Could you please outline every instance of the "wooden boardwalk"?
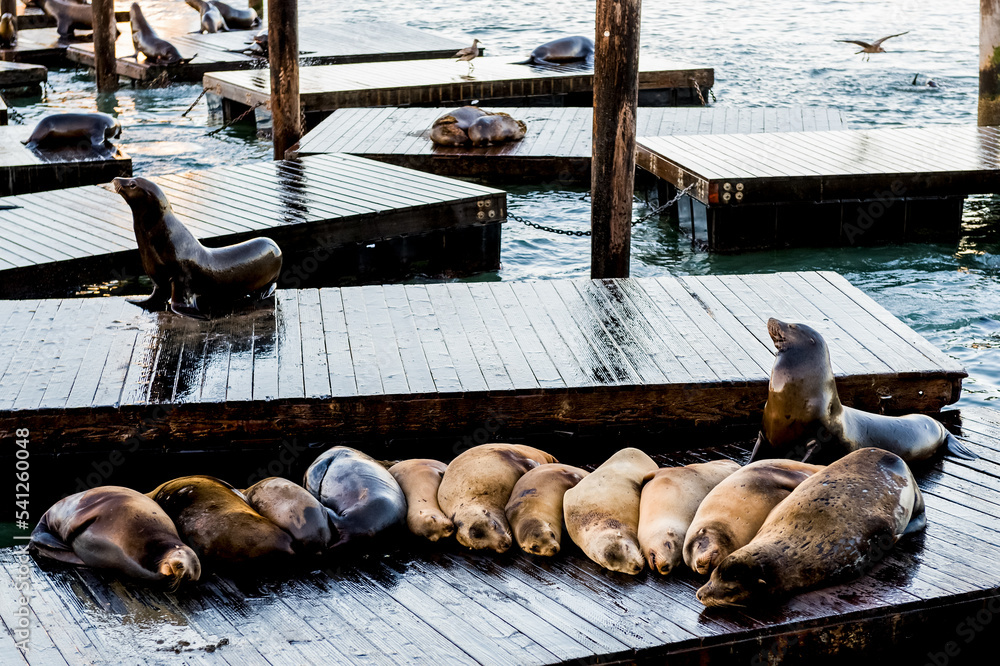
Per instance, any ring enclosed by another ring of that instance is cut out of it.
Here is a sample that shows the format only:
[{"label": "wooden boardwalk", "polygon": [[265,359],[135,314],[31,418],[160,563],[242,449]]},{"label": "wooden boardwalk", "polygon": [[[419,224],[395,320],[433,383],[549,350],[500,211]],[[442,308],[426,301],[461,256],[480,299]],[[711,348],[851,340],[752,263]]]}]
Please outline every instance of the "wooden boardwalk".
[{"label": "wooden boardwalk", "polygon": [[692,186],[691,197],[707,206],[707,242],[711,250],[737,250],[788,244],[829,245],[926,240],[954,240],[959,236],[963,198],[968,194],[996,192],[1000,165],[1000,128],[957,125],[937,127],[706,136],[653,136],[638,139],[637,164],[676,188]]},{"label": "wooden boardwalk", "polygon": [[[486,147],[461,147],[437,146],[429,139],[432,122],[455,107],[417,108],[348,108],[335,111],[288,152],[290,156],[342,152],[443,175],[498,179],[503,181],[550,179],[565,183],[590,181],[593,111],[586,107],[482,107],[489,110],[507,113],[527,124],[527,133],[521,141]],[[639,136],[711,133],[837,130],[846,128],[846,124],[840,110],[817,107],[802,107],[742,109],[721,107],[638,107],[637,126]]]},{"label": "wooden boardwalk", "polygon": [[[384,22],[314,25],[302,22],[299,36],[300,62],[302,66],[405,60],[417,60],[448,57],[468,45],[424,31]],[[127,22],[118,26],[123,33],[116,43],[118,75],[145,82],[161,79],[180,81],[201,81],[206,72],[214,72],[268,68],[267,58],[243,54],[256,31],[234,31],[211,34],[161,31],[161,36],[176,46],[185,57],[196,56],[190,63],[165,67],[147,63],[144,58],[137,60],[131,57],[133,53],[130,27]],[[94,50],[91,41],[69,46],[66,56],[72,62],[94,67]]]},{"label": "wooden boardwalk", "polygon": [[105,183],[117,176],[130,176],[132,172],[132,159],[118,148],[70,147],[55,149],[29,149],[21,143],[32,134],[34,126],[15,125],[0,128],[0,197],[90,184]]},{"label": "wooden boardwalk", "polygon": [[[189,663],[252,666],[295,664],[642,664],[827,663],[927,663],[928,653],[945,654],[946,644],[980,658],[991,646],[991,634],[959,629],[968,617],[992,617],[1000,599],[1000,490],[1000,416],[996,411],[963,410],[959,435],[981,457],[973,462],[939,458],[914,470],[926,502],[927,526],[923,532],[905,537],[865,576],[843,584],[811,591],[765,608],[704,610],[693,594],[704,579],[686,571],[664,577],[645,571],[634,577],[608,572],[591,563],[564,537],[563,552],[553,558],[530,557],[513,551],[501,556],[460,550],[455,543],[429,544],[408,536],[383,547],[382,556],[351,560],[333,559],[297,570],[288,567],[271,575],[234,577],[205,573],[199,584],[171,593],[87,569],[27,563],[33,594],[30,604],[31,649],[25,660],[15,648],[11,632],[16,594],[0,593],[0,658],[5,666]],[[661,442],[643,446],[662,466],[725,458],[746,462],[751,431],[717,445]],[[565,462],[592,467],[609,454],[607,441],[598,450],[576,448],[559,457]],[[12,588],[19,564],[14,548],[0,549],[0,587]],[[169,476],[156,472],[142,492]]]},{"label": "wooden boardwalk", "polygon": [[[176,214],[208,245],[227,245],[261,235],[273,238],[283,249],[284,269],[280,284],[287,286],[308,286],[321,277],[324,283],[395,277],[413,270],[465,273],[499,268],[499,226],[506,214],[506,194],[497,190],[344,155],[307,157],[299,162],[258,162],[153,178],[165,190]],[[129,207],[109,186],[89,186],[0,199],[0,288],[2,296],[21,298],[73,293],[85,285],[142,275]]]},{"label": "wooden boardwalk", "polygon": [[61,64],[65,59],[65,53],[68,47],[72,42],[60,39],[57,30],[53,27],[20,31],[18,33],[18,39],[14,47],[0,50],[0,61],[27,63],[42,65]]},{"label": "wooden boardwalk", "polygon": [[[466,64],[450,59],[415,62],[375,63],[305,67],[300,70],[300,98],[303,111],[308,114],[326,115],[336,109],[351,107],[401,106],[437,106],[468,103],[477,99],[487,104],[558,106],[591,106],[593,67],[582,64],[555,66],[518,65],[503,57],[482,57],[475,60],[475,70],[469,75]],[[647,93],[653,105],[678,104],[678,96],[692,95],[692,80],[706,91],[714,84],[714,69],[645,57],[639,64],[640,104]],[[204,78],[204,89],[222,98],[225,118],[234,117],[248,106],[268,104],[270,96],[269,71],[208,73]]]},{"label": "wooden boardwalk", "polygon": [[[20,37],[21,31],[45,28],[54,28],[57,24],[55,18],[47,14],[39,8],[24,6],[23,1],[19,1],[16,6],[17,11],[16,18],[17,29]],[[129,3],[116,2],[116,18],[117,22],[129,22]],[[77,30],[81,35],[85,32]]]},{"label": "wooden boardwalk", "polygon": [[39,434],[34,450],[103,450],[141,428],[150,447],[228,447],[228,438],[273,442],[287,436],[286,422],[294,422],[298,436],[379,437],[464,434],[501,412],[511,431],[548,428],[568,430],[760,419],[774,352],[765,324],[768,317],[812,321],[828,337],[844,403],[876,410],[933,412],[958,399],[964,370],[835,273],[806,273],[597,281],[581,280],[364,286],[338,289],[281,291],[254,311],[211,321],[197,321],[165,313],[146,313],[120,298],[0,301],[0,439],[24,426]]},{"label": "wooden boardwalk", "polygon": [[23,88],[37,88],[47,80],[47,70],[43,66],[12,62],[0,61],[0,89]]}]

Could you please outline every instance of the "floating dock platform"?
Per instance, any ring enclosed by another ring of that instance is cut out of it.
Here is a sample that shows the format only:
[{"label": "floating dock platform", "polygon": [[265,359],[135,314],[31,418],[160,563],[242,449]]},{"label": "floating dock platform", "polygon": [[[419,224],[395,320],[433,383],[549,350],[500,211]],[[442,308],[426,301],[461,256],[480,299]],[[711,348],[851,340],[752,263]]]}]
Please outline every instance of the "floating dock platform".
[{"label": "floating dock platform", "polygon": [[[523,180],[536,182],[540,179],[568,184],[590,181],[593,125],[593,109],[585,107],[484,107],[486,110],[506,113],[527,124],[527,132],[523,140],[484,147],[435,145],[430,139],[430,129],[435,119],[448,113],[456,107],[416,108],[349,108],[336,110],[289,151],[289,156],[342,152],[442,175],[494,179],[506,182]],[[746,108],[718,107],[639,107],[637,111],[637,131],[639,136],[661,136],[683,134],[838,130],[847,128],[840,110],[820,107]]]},{"label": "floating dock platform", "polygon": [[1000,128],[957,125],[932,127],[785,133],[648,137],[638,139],[637,164],[673,188],[693,187],[689,195],[706,208],[692,215],[692,236],[713,251],[733,251],[794,245],[826,246],[925,241],[955,241],[960,235],[963,201],[967,194],[996,192],[1000,165]]},{"label": "floating dock platform", "polygon": [[61,39],[54,27],[19,31],[17,41],[13,47],[5,49],[0,49],[0,61],[10,62],[29,63],[39,65],[56,65],[64,63],[66,49],[75,42]]},{"label": "floating dock platform", "polygon": [[[223,167],[153,178],[165,191],[176,214],[200,240],[211,246],[228,245],[261,235],[274,239],[283,250],[283,271],[279,285],[295,287],[338,280],[348,284],[399,279],[415,273],[460,275],[499,269],[500,226],[506,215],[506,194],[498,190],[350,156],[326,155],[282,162],[253,162],[235,167]],[[11,299],[75,293],[84,286],[137,277],[144,274],[136,247],[131,210],[109,186],[90,186],[0,198],[0,294]]]},{"label": "floating dock platform", "polygon": [[[468,44],[440,37],[432,33],[385,22],[320,25],[301,25],[299,36],[300,62],[302,66],[438,58],[449,57]],[[184,57],[196,56],[191,62],[181,65],[163,66],[147,63],[144,58],[134,60],[130,26],[127,21],[117,27],[122,33],[116,44],[117,72],[121,76],[144,82],[161,80],[184,81],[201,81],[206,72],[258,69],[267,69],[268,58],[243,53],[258,30],[234,31],[210,34],[161,32],[162,37],[176,46]],[[94,50],[92,41],[69,45],[66,56],[70,61],[90,67],[94,66]]]},{"label": "floating dock platform", "polygon": [[[581,63],[551,66],[513,64],[508,57],[481,57],[473,61],[475,68],[470,74],[467,64],[453,59],[412,62],[374,63],[304,67],[300,69],[300,100],[303,111],[317,122],[334,110],[349,107],[462,105],[478,99],[483,105],[528,106],[592,106],[593,67]],[[714,69],[652,58],[642,58],[639,67],[639,102],[645,106],[669,106],[684,103],[699,103],[694,88],[699,86],[705,96],[714,84]],[[224,119],[235,118],[249,107],[260,105],[266,108],[270,97],[269,71],[214,73],[204,75],[204,89],[222,99]]]},{"label": "floating dock platform", "polygon": [[44,66],[14,62],[0,61],[0,89],[29,88],[38,89],[47,79],[47,70]]},{"label": "floating dock platform", "polygon": [[[564,534],[562,552],[551,558],[526,556],[515,547],[505,555],[469,552],[452,541],[432,544],[407,535],[367,559],[334,558],[300,569],[285,566],[271,574],[236,577],[206,572],[199,583],[171,592],[97,571],[28,560],[30,650],[25,656],[16,649],[12,627],[18,610],[16,593],[0,593],[0,656],[5,666],[192,663],[208,665],[354,664],[664,664],[687,666],[744,663],[943,663],[944,655],[983,654],[988,648],[968,640],[991,641],[982,629],[1000,606],[1000,490],[1000,419],[996,411],[963,410],[958,435],[980,458],[971,462],[938,458],[914,470],[926,504],[927,524],[923,531],[903,537],[865,576],[849,582],[811,591],[759,608],[705,609],[694,597],[704,578],[683,570],[664,577],[646,570],[636,576],[611,573],[588,560]],[[647,452],[662,466],[729,458],[744,463],[750,455],[745,439],[741,443],[671,450],[671,443]],[[0,549],[0,587],[13,588],[23,564],[15,548]],[[611,452],[585,453],[579,447],[562,461],[592,468]],[[47,473],[33,463],[32,472]]]},{"label": "floating dock platform", "polygon": [[[118,176],[130,176],[132,172],[132,159],[117,147],[72,146],[54,149],[39,148],[30,149],[21,143],[31,135],[35,126],[15,126],[0,127],[0,197],[92,184],[105,183]],[[0,200],[0,211],[4,206]],[[5,241],[12,242],[8,236]]]},{"label": "floating dock platform", "polygon": [[[57,24],[56,19],[37,7],[28,7],[23,4],[23,0],[19,0],[17,4],[16,25],[20,37],[22,31],[46,28],[54,28]],[[116,22],[129,22],[129,3],[118,2],[115,8]],[[78,34],[84,34],[88,31],[78,30]]]}]

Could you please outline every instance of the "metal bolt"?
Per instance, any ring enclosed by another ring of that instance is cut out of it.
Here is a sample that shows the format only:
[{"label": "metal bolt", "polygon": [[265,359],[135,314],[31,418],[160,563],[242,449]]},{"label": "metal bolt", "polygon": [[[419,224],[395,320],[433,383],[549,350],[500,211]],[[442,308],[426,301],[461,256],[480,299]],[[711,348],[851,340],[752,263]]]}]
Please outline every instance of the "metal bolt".
[{"label": "metal bolt", "polygon": [[484,201],[484,207],[488,209],[491,207],[491,200],[488,199]]},{"label": "metal bolt", "polygon": [[477,214],[477,219],[481,221],[485,219],[486,215],[483,211],[479,211]]},{"label": "metal bolt", "polygon": [[495,211],[491,210],[488,213],[488,217],[491,219],[495,218],[496,214]]},{"label": "metal bolt", "polygon": [[731,184],[727,182],[723,184],[723,187],[724,191],[729,192],[731,189]]},{"label": "metal bolt", "polygon": [[731,200],[731,195],[727,192],[722,195],[722,200],[725,202],[729,202],[730,198]]},{"label": "metal bolt", "polygon": [[737,192],[735,195],[735,199],[738,201],[742,200],[743,196],[743,193],[741,192]]},{"label": "metal bolt", "polygon": [[743,191],[744,187],[743,183],[737,183],[736,186],[736,190],[739,192]]}]

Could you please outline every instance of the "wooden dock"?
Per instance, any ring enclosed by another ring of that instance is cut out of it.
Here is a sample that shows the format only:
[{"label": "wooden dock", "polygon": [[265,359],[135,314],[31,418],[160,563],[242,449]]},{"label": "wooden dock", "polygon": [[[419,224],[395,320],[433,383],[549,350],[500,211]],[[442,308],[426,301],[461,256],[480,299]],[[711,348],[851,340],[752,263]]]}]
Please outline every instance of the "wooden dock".
[{"label": "wooden dock", "polygon": [[[256,162],[152,178],[165,190],[175,212],[207,245],[226,245],[264,234],[282,246],[284,263],[281,286],[360,282],[399,279],[417,272],[434,275],[475,273],[499,268],[500,223],[506,218],[506,195],[501,191],[345,155],[325,155],[284,162]],[[131,210],[109,186],[88,186],[0,199],[0,235],[6,240],[0,249],[0,295],[9,299],[74,294],[89,285],[143,276],[134,236]]]},{"label": "wooden dock", "polygon": [[[384,22],[314,25],[302,23],[299,35],[300,65],[317,65],[427,59],[448,57],[468,45],[424,31]],[[267,58],[243,54],[256,31],[235,31],[211,34],[162,31],[161,36],[176,46],[184,57],[197,56],[190,63],[165,67],[134,59],[130,26],[127,21],[117,27],[123,33],[116,43],[118,75],[145,82],[161,80],[186,81],[200,81],[207,72],[260,69],[269,67]],[[90,67],[94,66],[93,42],[71,44],[65,53],[68,60]]]},{"label": "wooden dock", "polygon": [[[462,105],[478,99],[483,105],[530,106],[592,106],[593,67],[582,64],[554,66],[518,65],[503,57],[482,57],[474,60],[475,68],[470,76],[466,64],[452,59],[415,62],[373,63],[305,67],[300,70],[300,98],[303,112],[320,119],[336,109],[352,107]],[[697,98],[692,86],[699,85],[706,95],[714,83],[714,69],[645,57],[639,65],[640,105],[667,106],[693,102]],[[227,120],[235,117],[249,106],[268,104],[270,96],[269,71],[249,72],[207,73],[204,78],[204,89],[222,99],[224,116]]]},{"label": "wooden dock", "polygon": [[0,94],[0,125],[4,126],[7,125],[9,120],[8,115],[8,107],[5,99]]},{"label": "wooden dock", "polygon": [[657,136],[638,139],[637,164],[675,188],[692,186],[691,197],[705,206],[706,226],[694,225],[693,235],[713,250],[728,251],[789,245],[845,245],[919,241],[953,241],[959,237],[963,199],[968,194],[996,192],[1000,163],[1000,128],[957,125],[935,127],[705,136]]},{"label": "wooden dock", "polygon": [[231,440],[269,445],[289,435],[285,424],[294,423],[297,437],[410,437],[463,435],[501,413],[509,431],[578,430],[760,420],[774,351],[765,326],[768,317],[811,321],[827,336],[843,402],[871,410],[934,411],[957,400],[965,370],[836,274],[808,272],[742,276],[393,285],[283,291],[250,313],[201,322],[166,313],[147,313],[119,298],[0,301],[0,439],[19,427],[32,428],[34,452],[107,450],[142,427],[144,443],[163,451],[179,447],[228,447]]},{"label": "wooden dock", "polygon": [[30,136],[35,126],[14,125],[0,128],[0,197],[44,191],[82,185],[105,183],[117,176],[130,176],[132,172],[132,159],[117,147],[110,149],[103,147],[96,148],[91,146],[79,147],[75,146],[56,149],[35,148],[31,150],[21,143]]},{"label": "wooden dock", "polygon": [[[488,110],[506,113],[526,123],[528,132],[521,141],[486,147],[434,145],[429,138],[432,122],[456,107],[416,108],[348,108],[335,111],[310,132],[289,152],[289,156],[339,152],[353,154],[389,163],[447,176],[471,176],[508,182],[522,180],[537,182],[542,179],[567,183],[590,182],[593,124],[593,110],[587,107],[484,107]],[[680,134],[839,130],[847,127],[840,110],[820,107],[743,108],[719,107],[639,107],[637,111],[637,129],[640,136],[664,136]]]},{"label": "wooden dock", "polygon": [[39,88],[47,79],[47,70],[44,66],[12,62],[0,61],[0,89]]},{"label": "wooden dock", "polygon": [[[20,36],[21,31],[45,28],[54,28],[57,24],[55,18],[47,14],[39,8],[24,6],[23,1],[17,3],[16,26]],[[118,2],[116,6],[116,22],[129,22],[129,3]],[[84,31],[76,31],[82,33]]]},{"label": "wooden dock", "polygon": [[[14,646],[15,593],[0,594],[0,656],[5,666],[192,663],[209,665],[346,664],[663,664],[679,665],[787,663],[929,663],[927,654],[953,654],[947,663],[989,663],[953,657],[985,654],[992,634],[972,631],[966,618],[993,618],[1000,599],[1000,490],[1000,415],[993,410],[963,410],[957,433],[981,457],[973,462],[939,458],[914,470],[926,504],[927,526],[921,533],[904,537],[866,576],[843,584],[807,592],[768,607],[704,610],[693,594],[704,578],[683,571],[664,578],[647,570],[634,577],[609,572],[592,563],[564,536],[563,552],[553,558],[529,557],[513,550],[501,556],[462,550],[453,542],[433,544],[405,536],[383,546],[376,557],[331,560],[263,576],[204,574],[200,583],[172,593],[88,569],[28,561],[32,595],[30,603],[30,651],[23,657]],[[642,445],[660,465],[675,465],[725,458],[746,462],[753,433],[746,431],[721,444],[658,441]],[[12,588],[20,565],[15,548],[0,549],[0,587]],[[607,455],[607,440],[599,450],[576,448],[561,456],[562,461],[591,468]],[[221,466],[232,474],[232,462]]]},{"label": "wooden dock", "polygon": [[65,62],[65,53],[69,45],[74,42],[61,39],[54,27],[19,31],[18,39],[14,47],[0,50],[0,61],[10,62],[29,63],[39,65],[57,65]]}]

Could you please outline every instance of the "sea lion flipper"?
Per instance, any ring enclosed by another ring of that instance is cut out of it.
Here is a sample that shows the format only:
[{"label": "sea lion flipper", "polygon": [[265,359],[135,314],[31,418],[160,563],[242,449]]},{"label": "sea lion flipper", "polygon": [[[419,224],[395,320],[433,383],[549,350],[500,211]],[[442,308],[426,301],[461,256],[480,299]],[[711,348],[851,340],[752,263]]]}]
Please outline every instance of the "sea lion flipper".
[{"label": "sea lion flipper", "polygon": [[194,305],[190,305],[182,303],[176,303],[171,300],[170,309],[173,313],[191,318],[204,320],[209,318],[208,314],[200,310]]},{"label": "sea lion flipper", "polygon": [[127,299],[133,304],[148,310],[158,310],[163,308],[166,304],[168,299],[164,291],[159,286],[154,283],[154,290],[146,299],[138,300]]},{"label": "sea lion flipper", "polygon": [[956,457],[967,460],[973,460],[978,459],[978,455],[973,452],[963,444],[953,434],[948,433],[946,440],[947,449],[950,454]]},{"label": "sea lion flipper", "polygon": [[764,453],[762,449],[765,445],[766,440],[762,431],[760,431],[749,460],[747,464],[754,462],[763,458]]}]

